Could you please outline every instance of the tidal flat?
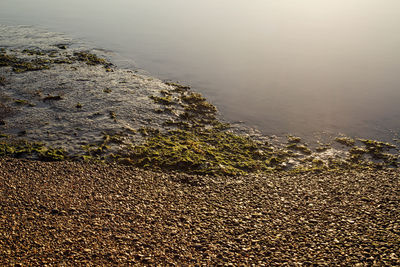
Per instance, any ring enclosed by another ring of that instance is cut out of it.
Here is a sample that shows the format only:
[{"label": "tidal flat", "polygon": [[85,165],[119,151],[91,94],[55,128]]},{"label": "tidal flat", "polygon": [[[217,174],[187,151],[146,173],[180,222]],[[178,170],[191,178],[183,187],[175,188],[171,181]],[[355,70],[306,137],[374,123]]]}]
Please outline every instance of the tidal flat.
[{"label": "tidal flat", "polygon": [[311,144],[294,135],[278,136],[265,136],[247,126],[227,122],[220,116],[216,107],[188,86],[175,82],[160,80],[132,69],[121,68],[113,64],[104,52],[75,44],[73,40],[57,34],[45,34],[34,28],[2,27],[3,34],[11,34],[9,44],[0,48],[0,134],[0,155],[45,160],[75,160],[109,162],[156,170],[185,172],[192,174],[229,175],[283,171],[299,172],[362,168],[397,168],[399,161],[399,150],[397,145],[373,140],[340,136],[315,141]]}]

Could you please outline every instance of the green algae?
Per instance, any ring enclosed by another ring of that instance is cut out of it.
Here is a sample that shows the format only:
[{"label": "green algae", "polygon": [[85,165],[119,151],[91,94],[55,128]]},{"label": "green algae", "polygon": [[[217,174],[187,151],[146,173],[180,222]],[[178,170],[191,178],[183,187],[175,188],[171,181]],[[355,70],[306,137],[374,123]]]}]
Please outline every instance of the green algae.
[{"label": "green algae", "polygon": [[[106,134],[103,135],[103,140],[102,144],[109,144],[113,143],[116,144],[120,144],[124,141],[122,141],[123,136],[119,134],[110,135]],[[133,129],[128,129],[131,133],[135,133],[135,130]]]},{"label": "green algae", "polygon": [[363,147],[357,146],[353,146],[349,151],[348,161],[354,163],[358,164],[362,166],[377,168],[390,167],[398,167],[399,161],[399,155],[388,153],[392,150],[396,149],[395,145],[388,143],[374,140],[364,139],[356,139],[365,146]]},{"label": "green algae", "polygon": [[360,162],[363,158],[363,157],[368,151],[362,147],[354,146],[349,151],[349,161],[354,162]]},{"label": "green algae", "polygon": [[189,173],[203,174],[238,175],[250,172],[265,171],[274,169],[279,167],[280,160],[276,158],[271,162],[271,155],[268,149],[264,149],[262,144],[257,143],[249,138],[213,129],[200,129],[188,131],[182,130],[171,130],[165,133],[161,133],[157,131],[150,132],[146,128],[146,134],[148,137],[145,144],[134,147],[135,148],[123,158],[129,158],[131,163],[136,166],[146,168],[155,168],[171,170],[177,170]]},{"label": "green algae", "polygon": [[206,100],[200,93],[196,93],[192,92],[190,94],[182,96],[182,100],[187,103],[192,104],[201,102],[205,102]]},{"label": "green algae", "polygon": [[333,147],[329,144],[323,144],[319,142],[317,148],[316,146],[315,151],[321,153],[326,151],[332,148]]},{"label": "green algae", "polygon": [[390,143],[373,140],[365,139],[359,139],[357,140],[361,142],[369,149],[371,149],[381,151],[393,149],[397,148],[396,147],[396,145],[390,144]]},{"label": "green algae", "polygon": [[355,142],[355,140],[351,138],[347,137],[339,137],[335,138],[335,141],[343,145],[350,147],[354,146]]},{"label": "green algae", "polygon": [[172,94],[173,93],[167,90],[161,90],[160,93],[161,94],[165,96],[171,96]]},{"label": "green algae", "polygon": [[373,159],[377,160],[381,160],[386,164],[388,164],[393,166],[397,166],[397,165],[399,157],[400,156],[387,153],[385,152],[388,152],[392,150],[398,148],[394,145],[389,143],[373,140],[363,139],[359,139],[357,140],[364,144],[365,148],[364,150],[363,148],[364,154],[369,154]]},{"label": "green algae", "polygon": [[0,51],[0,67],[13,66],[11,65],[15,64],[18,60],[15,56],[9,55],[4,51]]},{"label": "green algae", "polygon": [[46,161],[59,161],[67,159],[66,153],[63,149],[59,149],[46,146],[42,143],[36,142],[31,142],[20,140],[14,140],[10,141],[0,141],[0,156],[14,157],[18,158],[23,157],[31,157]]},{"label": "green algae", "polygon": [[170,82],[165,82],[166,85],[173,87],[172,92],[182,93],[186,92],[190,90],[190,87],[188,86],[182,85],[178,83]]},{"label": "green algae", "polygon": [[96,143],[93,143],[80,146],[84,152],[84,154],[77,155],[76,157],[85,161],[102,162],[116,162],[121,157],[109,152],[112,144],[123,144],[122,135],[118,134],[112,135],[104,134],[102,140]]},{"label": "green algae", "polygon": [[292,143],[288,145],[287,144],[286,148],[292,150],[298,151],[302,153],[307,155],[311,155],[312,153],[312,151],[306,146],[302,144],[294,143]]},{"label": "green algae", "polygon": [[299,137],[294,136],[290,135],[286,138],[288,139],[288,143],[292,144],[299,143],[301,142],[301,138]]},{"label": "green algae", "polygon": [[197,101],[199,102],[192,103],[189,105],[184,107],[184,110],[189,113],[198,113],[196,114],[202,113],[203,115],[207,114],[211,114],[213,115],[215,114],[217,110],[216,107],[205,101]]},{"label": "green algae", "polygon": [[352,147],[349,151],[350,154],[361,155],[368,153],[368,152],[369,151],[364,148],[356,146]]},{"label": "green algae", "polygon": [[21,99],[15,99],[14,102],[16,105],[25,106],[33,107],[36,105],[32,103],[27,100]]},{"label": "green algae", "polygon": [[84,62],[88,65],[93,65],[91,66],[98,65],[102,65],[107,69],[114,65],[106,60],[106,59],[98,57],[97,55],[83,51],[79,52],[74,52],[73,54],[75,58],[75,60],[79,61]]},{"label": "green algae", "polygon": [[36,61],[28,62],[23,62],[17,63],[13,65],[13,71],[17,73],[20,73],[30,71],[37,71],[47,69],[49,69],[49,66],[45,64],[49,63],[45,61],[35,60]]},{"label": "green algae", "polygon": [[163,105],[170,105],[174,104],[174,101],[172,97],[170,96],[161,97],[157,96],[150,96],[150,97],[155,103]]},{"label": "green algae", "polygon": [[288,136],[287,137],[288,141],[288,145],[286,147],[287,149],[295,151],[298,151],[306,155],[311,155],[312,153],[312,151],[305,145],[307,144],[301,144],[301,139],[302,138],[290,135]]},{"label": "green algae", "polygon": [[71,59],[65,58],[55,58],[57,59],[53,59],[51,62],[55,64],[70,64],[74,63]]},{"label": "green algae", "polygon": [[35,55],[42,56],[46,54],[42,51],[35,49],[24,49],[22,52],[22,53],[30,55]]},{"label": "green algae", "polygon": [[324,161],[320,159],[315,159],[315,157],[312,161],[312,165],[317,168],[321,168],[325,165]]},{"label": "green algae", "polygon": [[201,94],[191,92],[193,93],[185,94],[181,94],[181,99],[185,104],[183,105],[185,113],[185,119],[188,120],[198,117],[201,119],[205,119],[205,118],[213,120],[215,119],[215,115],[217,111],[216,107],[213,105],[207,102],[206,100]]},{"label": "green algae", "polygon": [[31,71],[36,71],[48,69],[50,68],[52,64],[71,64],[78,61],[80,62],[84,62],[89,65],[102,65],[108,70],[112,65],[111,63],[102,58],[98,57],[94,54],[89,53],[85,52],[76,52],[71,55],[66,55],[66,57],[63,57],[58,53],[54,51],[44,51],[33,49],[26,49],[21,51],[21,53],[30,56],[27,58],[21,58],[14,55],[9,54],[4,50],[0,50],[0,67],[11,67],[14,73],[21,73]]},{"label": "green algae", "polygon": [[19,105],[28,105],[29,103],[29,101],[20,99],[16,99],[15,101],[14,99],[14,103],[15,103]]},{"label": "green algae", "polygon": [[164,106],[164,109],[155,109],[155,113],[168,113],[179,116],[174,120],[172,119],[165,121],[164,126],[174,126],[185,129],[202,127],[206,125],[216,125],[220,122],[216,118],[217,110],[215,106],[207,102],[205,98],[199,93],[190,92],[188,87],[178,85],[169,83],[173,88],[169,90],[160,90],[160,96],[149,96],[156,103]]},{"label": "green algae", "polygon": [[111,147],[106,143],[103,142],[99,144],[91,144],[83,145],[82,148],[87,154],[93,158],[93,157],[98,156],[102,156],[106,150],[107,150]]},{"label": "green algae", "polygon": [[10,55],[3,51],[4,52],[0,52],[0,67],[11,67],[14,72],[16,73],[20,73],[30,71],[36,71],[40,70],[49,69],[50,62],[51,64],[52,62],[50,60],[41,58],[27,59],[18,58],[14,55]]}]

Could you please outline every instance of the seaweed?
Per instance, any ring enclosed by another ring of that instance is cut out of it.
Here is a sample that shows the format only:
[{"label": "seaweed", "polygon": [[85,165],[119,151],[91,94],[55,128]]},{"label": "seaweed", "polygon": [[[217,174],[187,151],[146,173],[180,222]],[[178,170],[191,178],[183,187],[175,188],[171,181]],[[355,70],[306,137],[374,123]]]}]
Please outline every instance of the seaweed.
[{"label": "seaweed", "polygon": [[15,102],[14,103],[21,106],[26,106],[33,107],[36,105],[32,103],[27,100],[21,99],[17,99],[13,101]]},{"label": "seaweed", "polygon": [[37,55],[41,56],[45,55],[45,53],[39,50],[33,49],[25,49],[21,52],[29,55]]},{"label": "seaweed", "polygon": [[312,151],[306,146],[302,144],[296,143],[291,143],[285,148],[292,150],[298,151],[302,153],[307,155],[311,155],[312,153]]},{"label": "seaweed", "polygon": [[101,58],[94,54],[87,52],[83,51],[81,52],[74,52],[73,54],[76,60],[79,61],[84,62],[88,65],[93,65],[91,66],[98,65],[102,65],[107,69],[114,65],[103,58]]},{"label": "seaweed", "polygon": [[170,96],[163,97],[155,96],[150,96],[150,97],[155,103],[163,105],[170,105],[174,104],[173,98]]},{"label": "seaweed", "polygon": [[174,88],[170,91],[175,92],[182,93],[186,92],[190,90],[190,87],[189,86],[185,86],[178,83],[170,82],[165,82],[166,85],[173,87]]},{"label": "seaweed", "polygon": [[35,158],[46,161],[59,161],[64,160],[68,158],[66,152],[62,149],[58,148],[54,148],[46,146],[42,143],[36,142],[30,142],[22,140],[14,140],[10,141],[0,141],[0,156],[16,157],[17,158],[29,156]]},{"label": "seaweed", "polygon": [[129,159],[124,161],[136,166],[146,168],[155,168],[180,171],[188,173],[201,174],[226,175],[238,175],[250,172],[267,171],[281,168],[282,158],[272,158],[269,148],[247,137],[237,135],[233,133],[219,130],[214,128],[209,129],[201,128],[186,130],[180,129],[172,130],[162,133],[156,129],[148,128],[141,128],[139,131],[148,138],[144,144],[136,146],[129,152],[125,155],[121,155],[122,158]]},{"label": "seaweed", "polygon": [[362,139],[358,139],[359,141],[365,145],[365,153],[367,153],[377,160],[383,160],[385,164],[386,163],[390,165],[397,165],[398,156],[387,153],[384,153],[397,148],[396,147],[396,146],[392,144],[384,142],[374,140]]},{"label": "seaweed", "polygon": [[10,55],[3,51],[1,52],[0,53],[0,67],[11,66],[19,60],[14,56]]},{"label": "seaweed", "polygon": [[110,148],[108,144],[107,146],[107,143],[103,142],[99,144],[93,144],[83,145],[82,148],[88,155],[84,155],[86,156],[90,156],[93,160],[95,158],[99,159],[99,158],[103,159],[104,157],[102,156],[106,150],[107,150]]},{"label": "seaweed", "polygon": [[10,55],[9,55],[5,52],[1,52],[0,55],[0,67],[11,67],[14,72],[19,73],[25,72],[28,71],[34,71],[46,69],[49,69],[49,64],[52,62],[46,59],[36,58],[31,60],[18,58],[16,56]]},{"label": "seaweed", "polygon": [[321,145],[317,147],[316,146],[315,151],[320,153],[323,152],[324,152],[331,148],[331,146],[329,145]]},{"label": "seaweed", "polygon": [[335,138],[335,141],[343,145],[350,147],[354,146],[355,142],[355,140],[351,138],[347,137],[339,137]]},{"label": "seaweed", "polygon": [[288,143],[291,144],[299,143],[301,142],[301,138],[299,137],[294,136],[290,135],[286,138],[288,139]]},{"label": "seaweed", "polygon": [[37,71],[42,70],[49,69],[49,67],[47,64],[50,62],[39,60],[34,60],[32,61],[20,62],[13,64],[13,68],[12,68],[14,72],[19,73],[30,71]]},{"label": "seaweed", "polygon": [[[13,55],[7,54],[5,50],[0,51],[0,67],[4,67],[7,66],[12,68],[15,73],[21,73],[29,71],[35,71],[49,69],[52,64],[71,64],[74,62],[79,61],[84,62],[89,65],[103,65],[107,71],[113,71],[109,68],[114,65],[102,58],[98,57],[94,54],[82,51],[83,52],[74,52],[73,55],[67,55],[66,57],[62,57],[56,58],[61,55],[54,51],[43,51],[35,49],[25,49],[20,52],[32,57],[28,58],[19,58]],[[33,55],[36,58],[32,58]]]},{"label": "seaweed", "polygon": [[28,105],[29,103],[29,101],[20,99],[16,99],[18,100],[14,100],[14,104],[15,103],[19,105]]}]

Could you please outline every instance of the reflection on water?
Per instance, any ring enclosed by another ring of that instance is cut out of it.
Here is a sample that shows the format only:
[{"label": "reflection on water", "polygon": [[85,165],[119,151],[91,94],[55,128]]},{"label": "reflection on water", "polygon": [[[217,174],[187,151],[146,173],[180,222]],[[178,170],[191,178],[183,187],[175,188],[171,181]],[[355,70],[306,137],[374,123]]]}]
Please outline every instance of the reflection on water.
[{"label": "reflection on water", "polygon": [[400,2],[396,0],[302,0],[258,0],[250,1],[204,0],[200,1],[186,0],[116,0],[112,1],[90,0],[35,0],[0,0],[0,23],[41,25],[53,30],[66,32],[87,39],[135,60],[136,65],[162,78],[179,80],[190,84],[203,93],[219,107],[225,117],[232,120],[241,120],[256,126],[267,134],[280,134],[289,132],[306,135],[323,130],[367,137],[387,138],[389,129],[400,132],[400,52]]}]

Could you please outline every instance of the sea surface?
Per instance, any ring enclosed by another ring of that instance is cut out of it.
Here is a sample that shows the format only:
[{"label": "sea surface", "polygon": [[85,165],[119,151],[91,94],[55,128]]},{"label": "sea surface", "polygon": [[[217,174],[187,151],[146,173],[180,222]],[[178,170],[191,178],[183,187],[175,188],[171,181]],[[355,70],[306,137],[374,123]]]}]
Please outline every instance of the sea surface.
[{"label": "sea surface", "polygon": [[400,2],[396,0],[301,0],[256,0],[250,1],[204,0],[200,1],[188,0],[116,0],[112,1],[94,0],[0,0],[0,24],[11,25],[33,25],[47,30],[66,33],[74,38],[95,44],[97,48],[114,52],[117,65],[143,69],[162,79],[178,81],[190,85],[197,91],[201,92],[218,107],[224,117],[232,121],[241,121],[269,135],[295,134],[307,138],[323,132],[335,134],[341,133],[355,137],[389,140],[400,135]]}]

